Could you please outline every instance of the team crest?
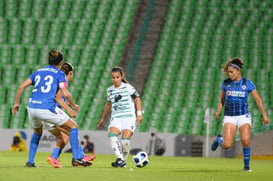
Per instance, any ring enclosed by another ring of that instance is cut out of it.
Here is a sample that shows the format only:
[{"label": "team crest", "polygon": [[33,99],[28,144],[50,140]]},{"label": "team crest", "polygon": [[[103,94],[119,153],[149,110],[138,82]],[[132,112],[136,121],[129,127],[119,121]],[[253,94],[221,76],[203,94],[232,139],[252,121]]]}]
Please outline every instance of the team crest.
[{"label": "team crest", "polygon": [[228,91],[227,90],[226,95],[231,96],[232,95],[232,91]]},{"label": "team crest", "polygon": [[245,90],[246,89],[246,85],[242,85],[242,89]]}]

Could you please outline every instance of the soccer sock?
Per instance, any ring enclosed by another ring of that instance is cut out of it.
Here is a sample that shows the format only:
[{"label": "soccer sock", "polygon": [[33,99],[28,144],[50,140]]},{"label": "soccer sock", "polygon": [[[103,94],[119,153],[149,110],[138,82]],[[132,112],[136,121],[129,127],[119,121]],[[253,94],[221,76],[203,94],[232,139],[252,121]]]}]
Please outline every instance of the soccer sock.
[{"label": "soccer sock", "polygon": [[74,159],[79,159],[78,150],[79,143],[78,136],[78,128],[74,128],[70,130],[70,142],[72,150],[72,154]]},{"label": "soccer sock", "polygon": [[58,157],[61,155],[62,151],[62,149],[59,149]]},{"label": "soccer sock", "polygon": [[121,142],[122,144],[123,157],[125,161],[127,160],[130,150],[130,142],[131,142],[130,138],[122,138]]},{"label": "soccer sock", "polygon": [[243,151],[244,161],[244,166],[245,168],[249,168],[250,159],[251,151],[251,147],[243,147]]},{"label": "soccer sock", "polygon": [[31,138],[29,149],[28,160],[29,163],[34,163],[34,158],[36,154],[39,143],[41,136],[41,135],[34,133],[33,134]]},{"label": "soccer sock", "polygon": [[112,149],[114,153],[117,157],[122,159],[123,160],[124,160],[121,149],[122,149],[120,142],[118,139],[116,134],[111,133],[107,136],[109,137],[112,148]]},{"label": "soccer sock", "polygon": [[51,156],[56,159],[59,157],[60,152],[60,148],[55,147],[53,150],[53,151]]},{"label": "soccer sock", "polygon": [[218,145],[222,148],[223,138],[222,136],[221,136],[217,138]]},{"label": "soccer sock", "polygon": [[84,156],[84,153],[82,148],[79,144],[78,146],[78,155],[79,153],[78,157],[81,158],[85,157]]}]

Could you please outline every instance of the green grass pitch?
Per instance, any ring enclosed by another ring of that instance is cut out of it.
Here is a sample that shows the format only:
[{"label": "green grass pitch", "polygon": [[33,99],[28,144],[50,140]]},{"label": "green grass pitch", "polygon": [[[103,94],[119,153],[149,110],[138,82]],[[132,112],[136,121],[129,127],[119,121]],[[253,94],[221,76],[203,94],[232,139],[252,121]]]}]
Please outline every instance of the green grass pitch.
[{"label": "green grass pitch", "polygon": [[251,164],[252,172],[246,172],[242,171],[243,163],[242,159],[218,158],[183,157],[167,157],[151,156],[149,165],[143,168],[136,168],[131,161],[132,156],[129,156],[126,168],[111,168],[110,163],[116,159],[113,155],[106,155],[98,154],[96,159],[91,167],[71,167],[71,153],[65,153],[61,155],[60,160],[64,167],[61,169],[55,169],[46,163],[46,158],[51,153],[46,153],[38,152],[35,161],[38,168],[26,168],[24,165],[27,159],[27,153],[2,151],[0,153],[0,181],[11,181],[15,180],[24,181],[76,181],[90,180],[97,181],[162,181],[230,181],[269,181],[273,180],[273,160],[258,160],[252,159]]}]

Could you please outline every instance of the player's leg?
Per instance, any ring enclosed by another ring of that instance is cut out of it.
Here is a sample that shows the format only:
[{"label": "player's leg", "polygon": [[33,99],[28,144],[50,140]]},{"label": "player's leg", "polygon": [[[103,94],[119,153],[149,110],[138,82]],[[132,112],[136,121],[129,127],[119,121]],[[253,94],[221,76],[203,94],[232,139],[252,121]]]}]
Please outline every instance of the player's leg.
[{"label": "player's leg", "polygon": [[243,147],[244,165],[244,170],[247,171],[251,171],[250,168],[250,163],[251,149],[250,145],[251,129],[251,120],[250,116],[245,116],[247,117],[242,117],[242,119],[240,119],[239,126],[239,130],[241,139],[241,143]]},{"label": "player's leg", "polygon": [[71,145],[73,158],[72,159],[72,165],[75,166],[89,166],[93,163],[85,161],[80,158],[79,159],[78,150],[79,145],[78,134],[78,127],[77,123],[70,119],[70,118],[64,111],[57,107],[55,109],[56,113],[48,113],[47,117],[48,118],[44,120],[47,122],[52,123],[67,131],[69,134],[69,140]]},{"label": "player's leg", "polygon": [[72,150],[72,154],[73,156],[72,161],[72,165],[75,166],[90,166],[92,163],[88,161],[83,160],[80,155],[79,148],[78,130],[78,126],[73,120],[69,119],[66,122],[60,126],[62,128],[68,131],[69,131],[69,138]]},{"label": "player's leg", "polygon": [[60,163],[58,159],[59,155],[60,155],[61,151],[68,142],[70,136],[62,132],[60,127],[54,127],[49,130],[48,131],[57,138],[56,146],[55,146],[51,155],[47,158],[47,162],[55,168],[61,168],[63,167]]},{"label": "player's leg", "polygon": [[114,167],[123,167],[127,164],[126,163],[124,160],[122,152],[122,146],[118,138],[118,137],[121,133],[121,123],[119,119],[113,119],[113,117],[110,121],[110,123],[108,129],[108,139],[109,137],[111,147],[114,153],[117,158],[116,161],[115,161],[110,164]]},{"label": "player's leg", "polygon": [[122,145],[122,149],[124,160],[125,161],[126,161],[130,152],[130,148],[131,138],[132,137],[135,130],[136,120],[136,118],[134,117],[129,117],[131,118],[127,118],[121,121],[122,125],[122,137],[121,141]]},{"label": "player's leg", "polygon": [[60,155],[62,150],[69,141],[69,133],[68,131],[63,129],[64,128],[56,127],[54,129],[50,129],[49,132],[57,138],[56,145],[54,149],[53,148],[52,157],[53,157],[57,159]]},{"label": "player's leg", "polygon": [[233,118],[235,117],[229,116],[224,116],[223,125],[223,129],[222,127],[223,132],[223,136],[219,135],[217,137],[213,142],[211,146],[211,150],[214,151],[220,146],[225,149],[230,148],[233,144],[234,139],[236,132],[236,128],[237,122],[236,124],[236,119]]},{"label": "player's leg", "polygon": [[111,146],[114,153],[117,158],[115,162],[112,162],[111,166],[112,165],[114,167],[119,167],[120,165],[124,165],[124,160],[122,152],[122,146],[118,138],[119,133],[120,135],[120,130],[118,128],[114,127],[110,127],[109,130],[108,136],[110,141]]},{"label": "player's leg", "polygon": [[[55,126],[50,129],[49,128],[49,132],[57,138],[57,140],[55,148],[53,150],[51,157],[58,159],[63,149],[67,144],[69,141],[69,132],[66,130],[60,127],[55,127]],[[82,148],[79,144],[78,147],[78,157],[83,159],[85,161],[91,161],[95,159],[96,157],[96,155],[85,156]]]},{"label": "player's leg", "polygon": [[39,143],[42,133],[43,128],[41,124],[41,126],[37,128],[34,128],[34,132],[31,138],[30,143],[28,156],[28,160],[26,164],[27,167],[36,167],[34,163],[34,159],[37,152],[38,147]]},{"label": "player's leg", "polygon": [[121,141],[122,145],[122,150],[124,161],[126,161],[130,152],[130,148],[131,138],[133,134],[134,133],[130,130],[126,129],[122,131],[122,137]]},{"label": "player's leg", "polygon": [[36,111],[35,109],[27,108],[28,112],[28,116],[32,127],[34,131],[34,132],[31,138],[29,147],[28,160],[25,166],[28,167],[36,167],[34,161],[35,156],[38,148],[39,143],[43,130],[43,126],[41,120],[38,119],[34,116]]},{"label": "player's leg", "polygon": [[234,138],[236,134],[236,125],[232,123],[228,123],[224,124],[223,130],[223,134],[222,145],[220,140],[219,139],[219,144],[222,148],[227,149],[232,147],[234,142]]}]

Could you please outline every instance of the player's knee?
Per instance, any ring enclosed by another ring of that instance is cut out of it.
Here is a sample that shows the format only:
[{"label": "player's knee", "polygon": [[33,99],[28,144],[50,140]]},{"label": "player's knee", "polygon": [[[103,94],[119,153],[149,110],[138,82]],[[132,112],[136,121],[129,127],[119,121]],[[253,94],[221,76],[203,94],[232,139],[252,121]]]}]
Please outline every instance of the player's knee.
[{"label": "player's knee", "polygon": [[248,139],[244,140],[242,140],[242,143],[243,147],[249,147],[250,145],[250,140]]},{"label": "player's knee", "polygon": [[227,149],[231,148],[233,145],[233,143],[229,142],[223,142],[222,144],[222,148]]},{"label": "player's knee", "polygon": [[241,142],[244,147],[248,147],[250,144],[250,136],[246,135],[243,135],[241,138]]}]

